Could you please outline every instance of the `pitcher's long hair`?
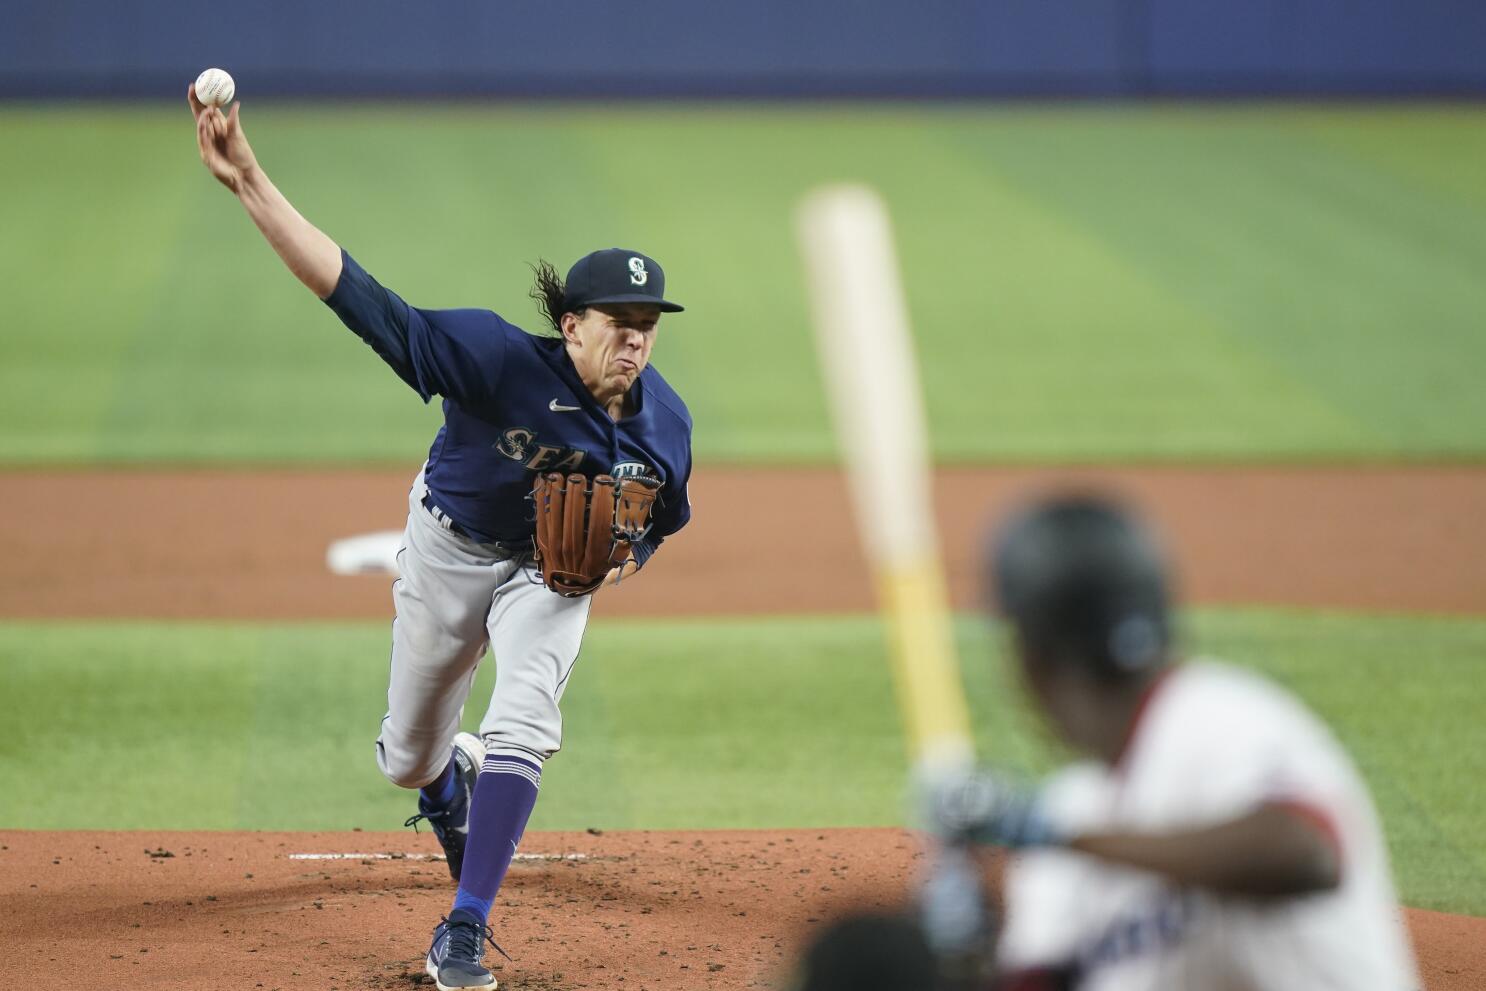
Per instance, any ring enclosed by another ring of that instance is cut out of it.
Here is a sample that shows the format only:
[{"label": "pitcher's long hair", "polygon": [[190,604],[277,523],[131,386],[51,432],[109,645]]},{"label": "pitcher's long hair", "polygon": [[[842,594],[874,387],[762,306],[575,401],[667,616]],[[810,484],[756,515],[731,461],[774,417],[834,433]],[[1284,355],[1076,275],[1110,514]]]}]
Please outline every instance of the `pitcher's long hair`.
[{"label": "pitcher's long hair", "polygon": [[[530,298],[537,303],[539,310],[557,337],[562,337],[561,318],[564,313],[569,311],[564,307],[565,287],[563,280],[552,264],[544,259],[540,259],[532,268],[536,280],[529,294]],[[572,312],[583,313],[581,309]]]}]

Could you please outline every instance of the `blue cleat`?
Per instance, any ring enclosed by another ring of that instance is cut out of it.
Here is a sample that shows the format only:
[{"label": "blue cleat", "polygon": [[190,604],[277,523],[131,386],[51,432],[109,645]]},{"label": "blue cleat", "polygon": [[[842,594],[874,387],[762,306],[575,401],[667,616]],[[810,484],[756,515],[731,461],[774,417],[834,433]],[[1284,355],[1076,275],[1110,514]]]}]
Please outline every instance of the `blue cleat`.
[{"label": "blue cleat", "polygon": [[458,733],[453,740],[453,758],[455,762],[457,783],[454,797],[447,807],[439,808],[420,795],[419,812],[404,823],[416,830],[418,822],[426,820],[444,850],[450,873],[455,882],[459,882],[468,835],[468,823],[473,794],[484,759],[484,746],[480,739],[469,733]]},{"label": "blue cleat", "polygon": [[484,923],[471,913],[462,910],[453,912],[435,928],[425,967],[426,972],[434,981],[439,991],[469,991],[473,989],[492,991],[498,986],[495,977],[481,962],[486,942],[503,955],[510,959],[493,940],[492,932]]}]

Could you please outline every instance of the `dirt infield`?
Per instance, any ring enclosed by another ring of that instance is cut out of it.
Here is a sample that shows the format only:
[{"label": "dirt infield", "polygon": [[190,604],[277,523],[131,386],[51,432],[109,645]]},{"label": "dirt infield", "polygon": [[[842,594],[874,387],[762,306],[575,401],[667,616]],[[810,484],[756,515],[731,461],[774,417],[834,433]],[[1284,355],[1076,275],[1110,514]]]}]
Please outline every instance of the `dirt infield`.
[{"label": "dirt infield", "polygon": [[[431,925],[447,909],[450,886],[443,864],[384,855],[435,849],[430,838],[399,834],[84,833],[0,832],[0,927],[12,986],[49,986],[63,973],[93,986],[135,989],[221,987],[290,991],[410,988],[422,984],[421,959]],[[0,473],[1,618],[94,617],[245,619],[387,618],[391,610],[386,577],[332,577],[324,566],[325,547],[335,538],[401,526],[408,471],[148,471]],[[778,985],[796,944],[844,908],[896,902],[904,896],[915,850],[909,837],[893,829],[775,832],[532,834],[522,853],[552,856],[516,865],[497,909],[498,938],[515,959],[497,973],[513,991],[597,988],[665,991]],[[938,510],[950,577],[957,605],[975,601],[975,554],[986,523],[1038,488],[1071,483],[1114,489],[1146,507],[1177,548],[1187,598],[1194,602],[1322,606],[1395,611],[1486,613],[1486,469],[1444,468],[1217,468],[948,470],[938,478]],[[843,486],[834,471],[707,469],[691,485],[697,520],[638,581],[601,595],[596,610],[642,615],[859,611],[873,605]],[[1429,991],[1486,988],[1486,920],[1410,910],[1409,918]],[[293,853],[373,854],[346,859],[296,860]]]},{"label": "dirt infield", "polygon": [[[437,850],[429,837],[382,833],[53,833],[0,831],[0,932],[4,932],[10,987],[50,987],[59,973],[86,978],[86,986],[131,989],[263,988],[267,991],[354,991],[430,986],[420,966],[431,926],[447,909],[452,885],[441,862],[381,857]],[[904,898],[916,853],[913,839],[897,829],[779,832],[532,834],[522,846],[528,861],[514,865],[493,920],[497,940],[512,959],[495,969],[501,985],[516,991],[722,989],[779,986],[800,942],[845,910],[894,906]],[[1464,991],[1486,986],[1486,920],[1409,912],[1429,991]],[[295,854],[361,854],[331,861],[290,859]]]},{"label": "dirt infield", "polygon": [[[270,472],[0,472],[0,554],[0,617],[385,618],[391,613],[388,583],[384,577],[335,577],[324,566],[325,549],[333,538],[402,526],[411,471]],[[1038,488],[1073,483],[1113,488],[1147,508],[1175,545],[1188,599],[1201,603],[1252,603],[1466,613],[1486,613],[1486,470],[1479,468],[1169,468],[1083,470],[959,469],[939,473],[939,516],[952,587],[958,605],[972,604],[976,595],[975,557],[987,521]],[[695,523],[664,549],[644,578],[600,596],[595,609],[637,615],[855,611],[872,608],[872,588],[852,528],[846,491],[835,471],[700,469],[692,483]]]},{"label": "dirt infield", "polygon": [[[60,966],[70,975],[88,975],[88,986],[140,988],[261,988],[285,991],[400,989],[423,983],[421,958],[432,926],[447,909],[453,888],[443,863],[400,859],[293,860],[291,854],[436,852],[430,837],[409,834],[45,833],[0,832],[0,931],[6,933],[8,986],[49,987]],[[585,857],[514,864],[493,920],[497,940],[512,959],[495,972],[504,986],[525,991],[591,988],[675,989],[746,988],[778,977],[798,938],[847,905],[866,907],[900,899],[914,852],[909,837],[891,830],[839,830],[828,832],[533,834],[523,843],[523,854]]]}]

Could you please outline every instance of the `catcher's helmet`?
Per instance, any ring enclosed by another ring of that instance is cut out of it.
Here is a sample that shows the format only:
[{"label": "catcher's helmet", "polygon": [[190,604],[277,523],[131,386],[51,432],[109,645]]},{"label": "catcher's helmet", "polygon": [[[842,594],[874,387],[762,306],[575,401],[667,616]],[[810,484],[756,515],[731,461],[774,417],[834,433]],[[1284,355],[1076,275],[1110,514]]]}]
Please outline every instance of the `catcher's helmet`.
[{"label": "catcher's helmet", "polygon": [[1014,624],[1034,661],[1077,664],[1102,677],[1121,678],[1164,664],[1170,636],[1166,569],[1155,541],[1137,521],[1114,503],[1096,496],[1066,495],[1036,503],[1000,529],[987,552],[988,587],[994,590],[994,606]]},{"label": "catcher's helmet", "polygon": [[855,991],[868,986],[885,991],[918,991],[936,985],[936,962],[922,929],[906,917],[869,914],[847,916],[831,924],[805,949],[794,985],[797,991]]}]

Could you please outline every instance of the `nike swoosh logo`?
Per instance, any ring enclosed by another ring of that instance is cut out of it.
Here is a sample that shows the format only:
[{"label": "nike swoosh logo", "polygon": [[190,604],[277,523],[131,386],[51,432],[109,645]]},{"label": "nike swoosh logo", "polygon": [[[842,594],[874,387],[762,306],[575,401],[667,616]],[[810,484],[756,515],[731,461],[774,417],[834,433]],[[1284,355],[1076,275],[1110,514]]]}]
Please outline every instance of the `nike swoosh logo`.
[{"label": "nike swoosh logo", "polygon": [[555,397],[549,404],[549,410],[556,412],[562,412],[577,411],[582,408],[578,406],[568,406],[559,404]]}]

